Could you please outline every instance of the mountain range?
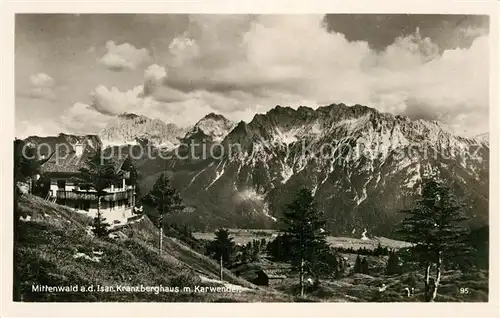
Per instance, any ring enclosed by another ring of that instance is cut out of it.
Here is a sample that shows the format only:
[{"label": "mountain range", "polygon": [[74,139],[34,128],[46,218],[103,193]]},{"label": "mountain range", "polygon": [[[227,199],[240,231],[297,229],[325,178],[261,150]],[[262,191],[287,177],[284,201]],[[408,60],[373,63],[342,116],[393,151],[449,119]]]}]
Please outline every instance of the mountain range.
[{"label": "mountain range", "polygon": [[413,120],[403,116],[393,116],[362,105],[333,104],[315,109],[302,106],[297,109],[277,106],[266,113],[255,115],[252,121],[235,123],[218,114],[210,114],[199,120],[193,127],[180,128],[175,125],[133,114],[121,114],[99,134],[82,137],[62,134],[56,137],[28,137],[27,141],[37,144],[47,139],[73,144],[83,138],[94,146],[100,143],[105,147],[127,147],[133,154],[137,145],[152,144],[153,155],[134,159],[141,176],[140,185],[142,193],[147,193],[161,172],[167,171],[188,207],[183,212],[170,216],[171,220],[188,223],[201,231],[219,227],[258,228],[279,227],[284,208],[299,188],[305,186],[312,190],[320,208],[326,216],[329,230],[338,235],[347,235],[366,228],[368,233],[390,236],[401,216],[398,211],[411,205],[418,194],[422,177],[427,174],[433,174],[444,180],[465,204],[467,213],[472,217],[471,227],[488,224],[489,170],[489,148],[488,137],[465,137],[456,135],[445,125],[437,121]]}]

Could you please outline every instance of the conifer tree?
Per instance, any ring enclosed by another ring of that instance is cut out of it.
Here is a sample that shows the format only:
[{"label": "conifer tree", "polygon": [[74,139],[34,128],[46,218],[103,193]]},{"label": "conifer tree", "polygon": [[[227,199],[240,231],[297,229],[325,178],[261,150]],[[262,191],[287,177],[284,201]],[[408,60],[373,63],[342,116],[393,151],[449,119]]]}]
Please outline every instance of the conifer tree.
[{"label": "conifer tree", "polygon": [[152,189],[144,198],[144,202],[155,207],[159,216],[157,222],[160,230],[159,239],[159,252],[161,253],[162,249],[163,231],[165,225],[164,222],[164,216],[168,214],[184,210],[184,205],[181,197],[178,191],[172,186],[169,178],[166,173],[162,173],[154,185]]},{"label": "conifer tree", "polygon": [[361,266],[361,273],[366,274],[368,275],[369,273],[369,265],[367,260],[366,257],[362,257],[364,258],[361,261],[360,268]]},{"label": "conifer tree", "polygon": [[362,271],[361,262],[361,258],[359,254],[358,254],[355,261],[354,269],[354,273],[361,273]]},{"label": "conifer tree", "polygon": [[212,256],[214,259],[218,261],[222,258],[222,262],[225,267],[232,265],[233,256],[235,249],[235,244],[228,230],[223,228],[219,228],[215,233],[215,240],[209,243],[208,248],[208,254]]},{"label": "conifer tree", "polygon": [[391,251],[388,258],[386,268],[386,274],[390,275],[395,274],[400,274],[402,269],[400,265],[399,264],[399,257],[396,252],[392,251]]},{"label": "conifer tree", "polygon": [[289,262],[291,258],[291,247],[290,240],[291,240],[289,236],[285,234],[279,234],[275,239],[267,244],[267,252],[271,257],[273,261],[280,262]]},{"label": "conifer tree", "polygon": [[259,259],[260,247],[260,241],[257,240],[253,240],[251,246],[251,257],[252,261],[256,261]]},{"label": "conifer tree", "polygon": [[241,261],[242,263],[246,263],[250,261],[249,248],[248,250],[247,245],[243,245],[241,248]]},{"label": "conifer tree", "polygon": [[342,277],[345,273],[346,269],[346,263],[344,259],[339,255],[337,258],[337,269],[335,273],[335,277],[338,278]]},{"label": "conifer tree", "polygon": [[291,252],[289,262],[292,266],[292,270],[299,273],[300,295],[304,296],[304,275],[307,273],[318,274],[316,271],[322,262],[321,257],[329,252],[329,247],[326,241],[326,232],[322,230],[325,226],[325,221],[322,214],[319,210],[310,190],[303,188],[298,191],[295,198],[287,207],[284,214],[284,220],[287,227],[285,233],[290,239],[288,243]]},{"label": "conifer tree", "polygon": [[[467,253],[470,249],[465,239],[468,231],[459,223],[467,219],[463,214],[461,205],[452,194],[450,188],[434,178],[425,178],[422,183],[421,197],[416,201],[415,205],[412,209],[401,211],[407,214],[399,229],[405,240],[414,244],[410,251],[418,258],[425,269],[425,275],[424,282],[425,286],[424,295],[426,301],[434,301],[436,297],[440,281],[443,262],[444,259],[454,257],[463,253]],[[431,281],[430,272],[433,264],[435,268],[435,274]]]},{"label": "conifer tree", "polygon": [[93,226],[92,230],[96,236],[103,237],[108,235],[108,229],[109,225],[106,221],[101,212],[101,200],[107,193],[106,189],[121,179],[122,175],[122,172],[116,170],[114,161],[104,156],[101,148],[98,148],[95,153],[86,159],[86,166],[79,169],[80,175],[74,179],[79,186],[79,187],[94,189],[97,200],[97,214],[93,221]]},{"label": "conifer tree", "polygon": [[260,242],[260,249],[261,251],[265,251],[267,247],[267,242],[265,238],[262,238]]}]

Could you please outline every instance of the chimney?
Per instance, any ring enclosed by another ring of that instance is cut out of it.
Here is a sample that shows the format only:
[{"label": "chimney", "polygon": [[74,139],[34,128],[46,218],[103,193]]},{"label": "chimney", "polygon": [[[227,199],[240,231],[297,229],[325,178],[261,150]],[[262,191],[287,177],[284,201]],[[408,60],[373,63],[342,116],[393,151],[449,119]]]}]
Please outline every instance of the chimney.
[{"label": "chimney", "polygon": [[81,156],[83,153],[83,145],[82,143],[78,143],[74,145],[74,149],[77,157]]}]

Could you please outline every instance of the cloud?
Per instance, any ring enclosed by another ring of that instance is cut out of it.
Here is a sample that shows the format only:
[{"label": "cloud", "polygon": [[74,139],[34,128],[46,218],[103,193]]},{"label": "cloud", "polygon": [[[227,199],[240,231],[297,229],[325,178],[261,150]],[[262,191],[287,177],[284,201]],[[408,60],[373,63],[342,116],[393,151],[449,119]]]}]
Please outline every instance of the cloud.
[{"label": "cloud", "polygon": [[53,78],[48,75],[44,73],[37,73],[39,74],[34,74],[30,76],[30,81],[33,86],[38,87],[52,87],[54,83],[54,82]]},{"label": "cloud", "polygon": [[124,112],[127,112],[131,109],[133,109],[140,99],[139,94],[141,94],[143,90],[143,86],[141,85],[135,87],[127,91],[122,92],[115,87],[110,89],[100,84],[91,94],[92,100],[91,107],[99,113],[106,115],[118,115]]},{"label": "cloud", "polygon": [[152,64],[146,69],[144,73],[144,88],[143,92],[145,96],[151,95],[163,82],[167,76],[167,72],[165,68],[156,64]]},{"label": "cloud", "polygon": [[[122,92],[114,87],[98,86],[91,94],[91,104],[75,104],[65,115],[66,122],[80,118],[84,124],[80,128],[88,131],[102,127],[114,116],[127,111],[182,125],[191,125],[208,112],[220,113],[233,120],[251,120],[254,114],[264,112],[278,105],[297,107],[301,105],[316,107],[332,103],[361,104],[386,112],[431,120],[438,119],[451,126],[458,132],[474,135],[488,129],[483,124],[488,121],[488,50],[488,35],[481,31],[462,31],[474,37],[468,47],[444,49],[417,30],[412,34],[398,37],[383,49],[374,50],[364,41],[349,41],[343,34],[327,30],[322,15],[273,15],[255,16],[233,15],[228,16],[192,15],[188,27],[172,40],[163,59],[164,65],[152,64],[145,70],[143,83]],[[119,57],[114,65],[120,69],[132,69],[150,60],[146,49],[139,50],[128,44],[117,45],[111,42],[108,46],[108,54]],[[123,53],[141,51],[141,54]]]},{"label": "cloud", "polygon": [[364,41],[348,41],[344,35],[326,29],[322,16],[316,15],[287,16],[269,15],[249,17],[237,16],[219,20],[211,16],[197,15],[190,18],[190,27],[171,42],[169,77],[164,81],[166,85],[199,97],[212,107],[228,116],[249,111],[256,105],[267,105],[271,108],[278,103],[297,107],[305,100],[314,105],[334,103],[361,104],[376,108],[380,111],[442,120],[462,131],[466,129],[472,134],[485,129],[483,125],[478,125],[477,114],[484,114],[483,122],[487,122],[488,96],[488,36],[484,31],[478,32],[470,47],[443,50],[429,38],[423,37],[417,29],[413,34],[399,37],[383,50],[375,51]]},{"label": "cloud", "polygon": [[130,70],[136,69],[139,66],[150,61],[151,59],[150,55],[147,49],[143,48],[139,49],[128,43],[117,44],[112,41],[108,41],[106,44],[107,53],[101,58],[99,62],[104,65],[108,68],[115,71]]},{"label": "cloud", "polygon": [[22,95],[29,98],[40,99],[53,100],[57,98],[57,97],[53,89],[54,83],[54,79],[46,73],[38,73],[30,75],[30,81],[31,87],[28,92],[22,93]]},{"label": "cloud", "polygon": [[181,35],[174,38],[169,45],[169,50],[172,57],[170,64],[175,67],[176,66],[181,66],[188,61],[198,57],[199,53],[199,49],[197,44],[190,38],[185,35]]},{"label": "cloud", "polygon": [[459,31],[460,35],[462,35],[464,37],[468,37],[475,38],[481,36],[487,35],[489,32],[488,28],[484,27],[466,26],[468,27],[460,28]]},{"label": "cloud", "polygon": [[47,136],[56,135],[62,132],[62,127],[56,124],[52,123],[49,125],[44,125],[40,123],[35,123],[26,120],[22,120],[15,123],[15,135],[17,138],[24,139],[31,136]]},{"label": "cloud", "polygon": [[87,134],[95,134],[105,127],[106,125],[113,117],[99,112],[90,105],[82,103],[74,103],[69,109],[65,111],[59,119],[60,125],[66,130],[74,133]]},{"label": "cloud", "polygon": [[30,98],[38,99],[55,100],[57,97],[53,90],[50,88],[32,88],[26,96]]},{"label": "cloud", "polygon": [[154,82],[155,83],[161,83],[161,82],[165,77],[166,79],[167,73],[165,67],[160,66],[156,64],[152,64],[154,65],[151,65],[146,69],[144,74],[145,80]]}]

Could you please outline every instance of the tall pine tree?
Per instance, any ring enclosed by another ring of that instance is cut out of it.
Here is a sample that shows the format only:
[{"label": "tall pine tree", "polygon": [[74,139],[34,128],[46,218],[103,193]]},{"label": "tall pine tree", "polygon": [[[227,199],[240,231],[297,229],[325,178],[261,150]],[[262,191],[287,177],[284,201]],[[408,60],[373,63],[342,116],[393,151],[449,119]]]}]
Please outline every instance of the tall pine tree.
[{"label": "tall pine tree", "polygon": [[291,258],[291,249],[290,240],[291,240],[289,236],[285,234],[279,234],[274,240],[270,241],[267,245],[267,252],[273,261],[278,262],[288,262]]},{"label": "tall pine tree", "polygon": [[399,257],[395,251],[391,251],[390,253],[389,251],[389,255],[386,266],[386,274],[391,275],[396,274],[400,274],[402,270],[401,266],[399,264],[400,260]]},{"label": "tall pine tree", "polygon": [[233,256],[235,249],[235,244],[232,237],[227,229],[219,228],[215,233],[215,240],[209,243],[208,247],[207,245],[208,254],[218,261],[222,258],[222,262],[225,267],[232,265]]},{"label": "tall pine tree", "polygon": [[369,266],[368,261],[366,257],[362,257],[364,258],[361,261],[361,273],[366,274],[368,275],[369,273]]},{"label": "tall pine tree", "polygon": [[326,233],[323,229],[325,226],[325,221],[321,212],[318,210],[317,205],[310,190],[303,188],[298,191],[294,200],[288,205],[284,214],[285,218],[284,220],[287,227],[284,234],[289,238],[288,244],[291,252],[290,262],[293,271],[299,273],[300,295],[304,296],[304,277],[307,272],[317,277],[319,272],[324,266],[323,261],[324,255],[330,253],[329,247],[326,241]]},{"label": "tall pine tree", "polygon": [[[444,259],[451,258],[464,253],[467,253],[470,249],[465,239],[468,231],[459,223],[467,219],[462,212],[462,206],[452,194],[450,188],[434,178],[424,178],[422,184],[421,198],[416,201],[415,205],[412,209],[401,211],[408,215],[401,224],[399,231],[403,236],[405,240],[414,244],[410,251],[418,258],[425,269],[424,286],[425,284],[424,297],[426,301],[434,301],[436,297],[440,281],[443,262]],[[431,280],[430,273],[432,264],[435,268],[435,274]]]},{"label": "tall pine tree", "polygon": [[358,254],[355,261],[354,269],[354,273],[361,273],[362,271],[361,258],[359,254]]},{"label": "tall pine tree", "polygon": [[108,227],[109,225],[105,220],[101,212],[101,200],[107,193],[106,189],[121,179],[123,174],[115,168],[115,164],[113,160],[108,158],[103,155],[102,149],[98,148],[94,154],[86,158],[86,166],[79,169],[80,175],[74,179],[80,188],[86,188],[93,189],[95,192],[97,200],[97,214],[94,221],[92,230],[97,237],[105,237],[108,233]]},{"label": "tall pine tree", "polygon": [[158,212],[157,222],[159,229],[159,253],[162,253],[162,249],[164,222],[164,216],[168,214],[184,210],[184,204],[178,191],[172,187],[169,177],[166,173],[162,173],[154,185],[151,191],[144,197],[143,201],[147,204],[156,208],[157,214]]}]

